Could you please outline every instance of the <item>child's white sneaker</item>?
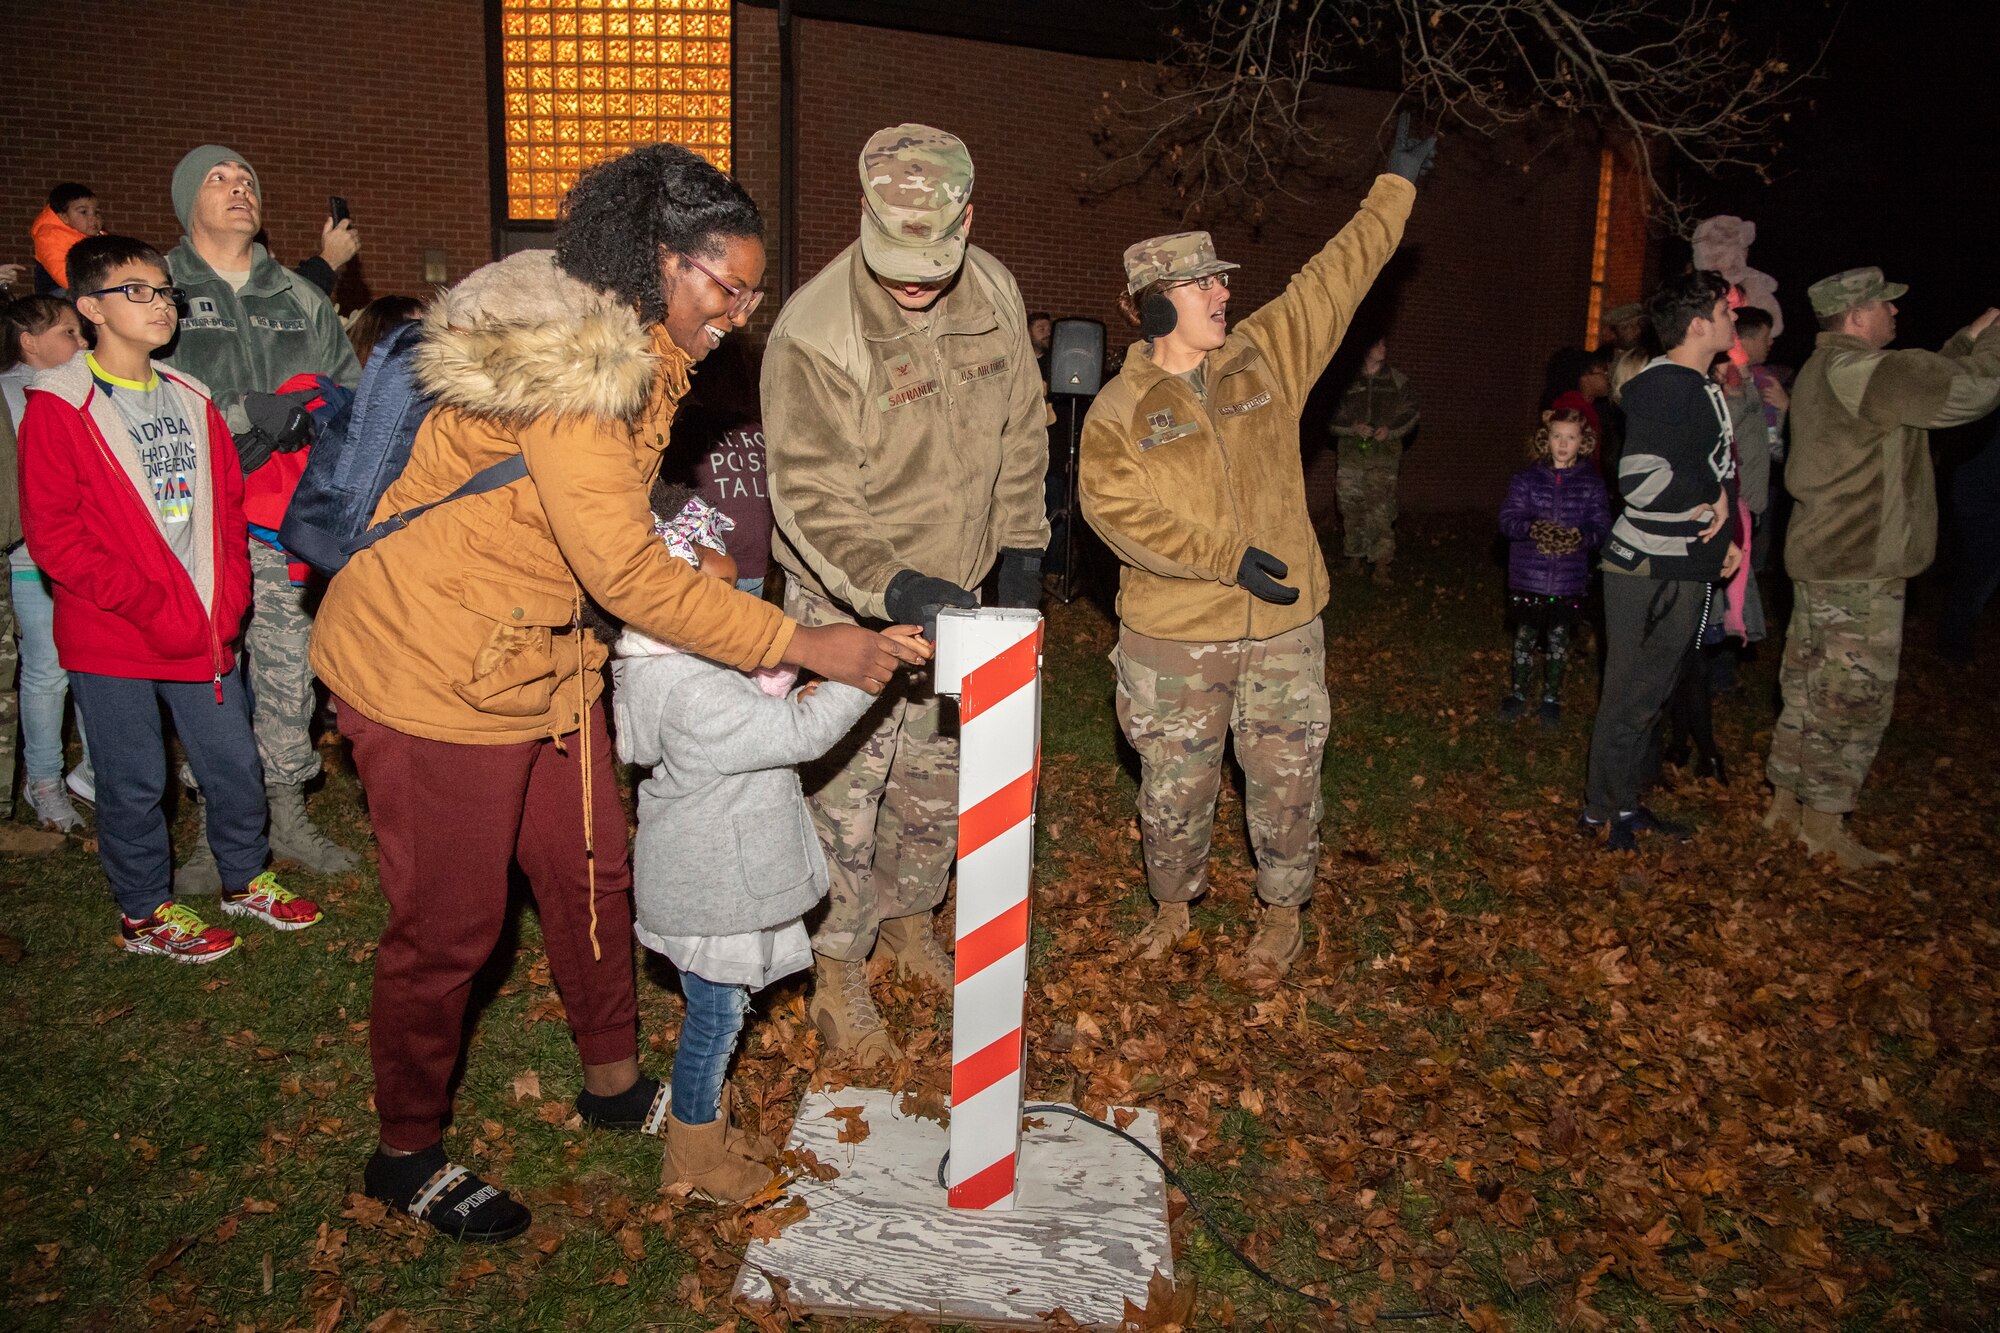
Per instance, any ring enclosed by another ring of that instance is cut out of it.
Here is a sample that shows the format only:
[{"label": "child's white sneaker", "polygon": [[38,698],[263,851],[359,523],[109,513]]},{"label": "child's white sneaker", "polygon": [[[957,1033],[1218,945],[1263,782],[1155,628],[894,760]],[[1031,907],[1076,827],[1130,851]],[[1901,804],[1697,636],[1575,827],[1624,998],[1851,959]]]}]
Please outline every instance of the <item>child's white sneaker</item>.
[{"label": "child's white sneaker", "polygon": [[82,829],[83,820],[71,802],[62,779],[48,778],[29,781],[25,786],[24,794],[39,820],[44,824],[64,833]]}]

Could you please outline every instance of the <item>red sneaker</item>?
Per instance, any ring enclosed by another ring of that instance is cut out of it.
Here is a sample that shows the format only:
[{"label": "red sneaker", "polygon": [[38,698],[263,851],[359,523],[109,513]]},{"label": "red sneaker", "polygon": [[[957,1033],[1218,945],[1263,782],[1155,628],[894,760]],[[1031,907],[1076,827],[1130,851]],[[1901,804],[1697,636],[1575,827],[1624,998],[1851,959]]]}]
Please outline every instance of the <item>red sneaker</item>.
[{"label": "red sneaker", "polygon": [[233,951],[239,941],[236,932],[227,929],[208,926],[192,909],[168,900],[146,918],[137,921],[121,916],[122,949],[129,952],[162,956],[181,963],[202,964],[214,961]]},{"label": "red sneaker", "polygon": [[320,921],[324,914],[315,902],[298,897],[282,886],[272,870],[258,875],[242,892],[222,894],[221,908],[225,915],[252,917],[277,930],[292,931],[304,929]]}]

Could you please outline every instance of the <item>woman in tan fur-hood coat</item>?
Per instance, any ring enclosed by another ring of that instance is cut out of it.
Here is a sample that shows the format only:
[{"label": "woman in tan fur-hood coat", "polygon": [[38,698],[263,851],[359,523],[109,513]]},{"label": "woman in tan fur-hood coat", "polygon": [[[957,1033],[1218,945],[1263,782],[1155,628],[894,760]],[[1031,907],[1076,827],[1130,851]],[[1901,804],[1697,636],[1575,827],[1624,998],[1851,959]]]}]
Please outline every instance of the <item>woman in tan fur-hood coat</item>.
[{"label": "woman in tan fur-hood coat", "polygon": [[520,865],[536,898],[547,952],[584,1068],[578,1110],[590,1124],[637,1129],[661,1090],[637,1068],[630,866],[600,695],[605,648],[578,625],[585,594],[644,634],[741,669],[773,665],[816,642],[775,609],[672,558],[655,534],[647,500],[692,363],[749,315],[764,266],[758,211],[740,188],[684,149],[662,143],[594,168],[570,193],[556,251],[523,252],[475,272],[433,305],[416,365],[421,384],[438,399],[374,519],[441,499],[486,466],[519,454],[528,476],[491,492],[441,505],[354,557],[332,582],[317,617],[311,663],[332,691],[370,803],[389,918],[377,951],[369,1034],[382,1145],[364,1173],[368,1193],[461,1239],[499,1240],[527,1228],[527,1208],[473,1174],[450,1170],[440,1143],[472,980],[497,943],[506,912],[510,866]]},{"label": "woman in tan fur-hood coat", "polygon": [[417,364],[421,383],[440,403],[418,433],[409,464],[378,505],[375,521],[447,495],[480,469],[518,453],[528,460],[529,480],[439,507],[407,529],[356,554],[333,582],[319,613],[312,648],[313,668],[340,700],[372,719],[409,735],[470,745],[502,744],[571,733],[602,690],[605,649],[593,636],[570,630],[581,588],[618,618],[709,658],[745,668],[777,664],[794,628],[778,609],[695,574],[654,536],[647,499],[679,400],[688,391],[691,360],[660,327],[643,328],[631,307],[561,272],[550,250],[523,252],[475,272],[432,306]]}]

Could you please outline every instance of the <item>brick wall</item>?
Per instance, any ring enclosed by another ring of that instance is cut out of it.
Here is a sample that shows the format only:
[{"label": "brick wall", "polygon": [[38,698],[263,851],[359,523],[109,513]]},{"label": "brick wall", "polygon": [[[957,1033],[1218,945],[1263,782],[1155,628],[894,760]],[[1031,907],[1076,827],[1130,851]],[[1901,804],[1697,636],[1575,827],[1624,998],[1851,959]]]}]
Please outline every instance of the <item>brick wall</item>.
[{"label": "brick wall", "polygon": [[[215,140],[242,151],[262,175],[271,245],[288,262],[314,251],[328,193],[348,196],[367,244],[342,298],[422,290],[422,251],[442,247],[452,281],[492,257],[483,7],[479,0],[343,0],[304,7],[275,0],[180,0],[168,25],[141,0],[90,0],[89,5],[0,5],[0,48],[10,52],[10,78],[0,90],[0,177],[13,188],[0,203],[0,259],[27,258],[26,228],[55,180],[82,179],[100,191],[114,228],[170,245],[178,233],[167,192],[173,164],[188,146]],[[858,202],[854,157],[871,131],[907,118],[938,124],[965,137],[978,164],[976,239],[1011,267],[1030,306],[1104,321],[1116,347],[1130,338],[1115,309],[1123,247],[1180,223],[1144,191],[1085,197],[1083,178],[1101,160],[1089,137],[1093,107],[1138,70],[1129,63],[814,20],[798,20],[801,276],[811,276],[854,237]],[[1496,502],[1533,415],[1548,353],[1583,336],[1596,176],[1594,154],[1539,152],[1528,171],[1506,145],[1451,139],[1419,201],[1403,251],[1362,314],[1388,327],[1394,361],[1418,382],[1427,422],[1405,468],[1404,503],[1418,509],[1486,508]],[[775,223],[778,200],[776,10],[738,6],[735,17],[736,170]],[[1221,253],[1242,263],[1233,294],[1239,316],[1262,302],[1352,214],[1358,187],[1302,205],[1282,203],[1263,228],[1211,222]],[[1386,107],[1380,94],[1330,89],[1329,103],[1354,139],[1372,142]],[[103,78],[107,41],[141,32],[146,59]],[[1617,299],[1636,281],[1636,264],[1614,253]],[[1613,220],[1625,254],[1638,235]]]},{"label": "brick wall", "polygon": [[[1137,191],[1083,198],[1083,177],[1102,159],[1090,140],[1091,114],[1103,94],[1138,72],[1129,63],[799,19],[801,276],[813,274],[854,238],[859,203],[854,160],[873,130],[905,119],[937,124],[965,138],[977,167],[975,239],[1010,266],[1030,307],[1104,321],[1115,347],[1131,340],[1115,306],[1125,245],[1181,226],[1156,197]],[[1405,461],[1403,499],[1414,510],[1494,507],[1520,457],[1552,350],[1580,342],[1587,304],[1597,159],[1593,153],[1543,152],[1526,172],[1502,145],[1452,141],[1441,146],[1440,167],[1424,186],[1400,256],[1362,314],[1388,327],[1394,362],[1416,380],[1427,415],[1420,442]],[[1220,253],[1245,265],[1234,277],[1233,304],[1240,315],[1277,294],[1286,279],[1353,213],[1359,189],[1332,193],[1309,207],[1283,203],[1261,230],[1231,222],[1210,222]],[[753,156],[744,126],[776,123],[776,83],[739,82],[737,110],[744,182],[768,208],[776,203],[776,152]],[[1373,141],[1388,103],[1381,95],[1341,89],[1328,95],[1344,129],[1358,141]],[[738,8],[739,61],[776,69],[775,11]],[[1335,364],[1336,376],[1359,352],[1351,347]]]},{"label": "brick wall", "polygon": [[1646,185],[1622,153],[1614,161],[1605,282],[1604,307],[1607,311],[1625,303],[1643,300],[1651,289],[1660,249],[1651,243],[1649,232],[1651,204]]},{"label": "brick wall", "polygon": [[29,260],[28,227],[55,182],[80,179],[99,193],[111,228],[170,247],[180,235],[169,192],[172,169],[187,148],[218,142],[243,153],[261,177],[269,242],[280,259],[293,263],[316,252],[329,194],[347,197],[365,244],[341,296],[423,292],[423,250],[443,248],[452,281],[488,260],[491,248],[483,7],[479,0],[346,0],[298,5],[280,0],[177,0],[171,7],[138,0],[59,3],[0,3],[0,43],[9,67],[0,89],[0,260]]}]

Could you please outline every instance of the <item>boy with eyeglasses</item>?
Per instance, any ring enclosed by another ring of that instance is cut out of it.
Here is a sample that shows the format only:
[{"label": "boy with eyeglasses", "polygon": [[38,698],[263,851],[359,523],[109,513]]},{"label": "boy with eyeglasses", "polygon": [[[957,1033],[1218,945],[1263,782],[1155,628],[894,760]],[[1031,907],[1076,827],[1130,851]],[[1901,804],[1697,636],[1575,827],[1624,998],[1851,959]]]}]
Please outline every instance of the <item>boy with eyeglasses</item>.
[{"label": "boy with eyeglasses", "polygon": [[290,932],[320,920],[319,907],[288,892],[266,868],[265,803],[259,759],[233,646],[251,601],[242,476],[229,430],[202,385],[184,373],[157,371],[151,358],[175,336],[180,298],[159,252],[131,237],[99,236],[77,243],[67,265],[78,311],[95,329],[95,349],[36,376],[19,431],[22,523],[31,555],[53,583],[56,649],[90,724],[97,770],[99,858],[120,907],[122,948],[187,963],[209,963],[235,949],[235,932],[210,926],[173,897],[171,849],[162,804],[166,778],[163,703],[210,803],[207,833],[223,877],[222,911]]}]

